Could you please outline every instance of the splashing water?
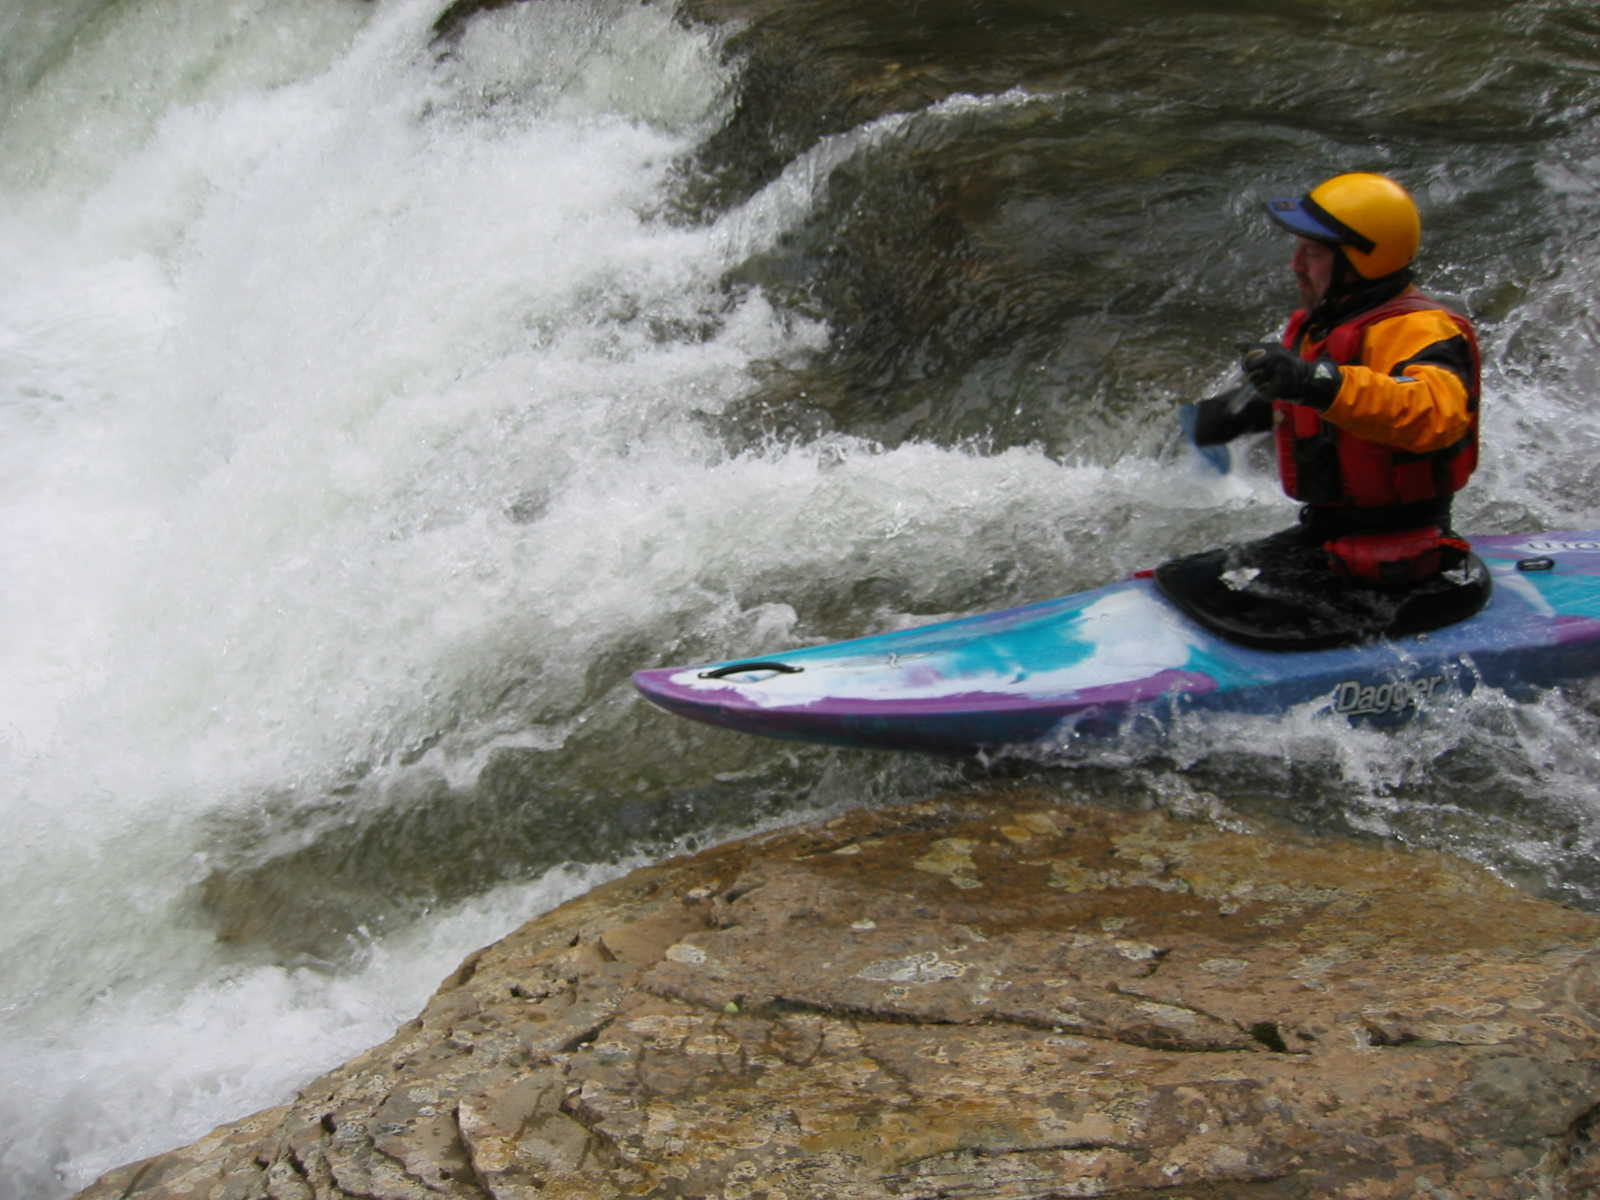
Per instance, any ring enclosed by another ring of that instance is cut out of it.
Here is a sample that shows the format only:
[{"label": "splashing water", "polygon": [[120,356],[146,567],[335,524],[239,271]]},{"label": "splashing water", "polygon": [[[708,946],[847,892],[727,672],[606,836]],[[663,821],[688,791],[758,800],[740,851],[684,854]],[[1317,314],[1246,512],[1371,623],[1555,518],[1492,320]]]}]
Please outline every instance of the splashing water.
[{"label": "splashing water", "polygon": [[[649,8],[553,4],[483,20],[447,54],[427,44],[433,6],[169,4],[107,7],[78,28],[41,87],[9,96],[0,251],[10,283],[0,306],[0,420],[5,421],[4,664],[0,748],[6,775],[4,1057],[20,1074],[6,1106],[5,1194],[43,1196],[259,1102],[393,1026],[467,948],[574,889],[561,878],[478,900],[404,949],[384,948],[354,978],[230,962],[180,901],[204,871],[209,818],[303,786],[313,789],[450,728],[468,757],[494,738],[509,693],[558,694],[564,673],[647,601],[611,560],[624,534],[596,519],[619,472],[638,490],[606,514],[624,524],[649,505],[649,478],[705,468],[719,453],[695,419],[735,393],[744,364],[811,344],[816,331],[778,317],[758,295],[724,296],[717,232],[669,227],[656,213],[675,161],[727,103],[716,38]],[[148,1126],[151,1094],[170,1098],[174,1120]],[[89,86],[109,111],[84,122],[79,98]]]}]

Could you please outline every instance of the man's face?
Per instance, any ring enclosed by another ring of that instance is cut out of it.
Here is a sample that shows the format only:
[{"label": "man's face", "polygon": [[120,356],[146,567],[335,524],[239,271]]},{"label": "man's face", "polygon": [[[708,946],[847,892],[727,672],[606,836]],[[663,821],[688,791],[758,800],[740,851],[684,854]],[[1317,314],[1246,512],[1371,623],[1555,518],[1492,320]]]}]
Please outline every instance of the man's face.
[{"label": "man's face", "polygon": [[1297,237],[1291,262],[1291,266],[1304,304],[1309,307],[1319,302],[1326,294],[1331,283],[1336,257],[1334,249],[1320,242],[1304,237]]}]

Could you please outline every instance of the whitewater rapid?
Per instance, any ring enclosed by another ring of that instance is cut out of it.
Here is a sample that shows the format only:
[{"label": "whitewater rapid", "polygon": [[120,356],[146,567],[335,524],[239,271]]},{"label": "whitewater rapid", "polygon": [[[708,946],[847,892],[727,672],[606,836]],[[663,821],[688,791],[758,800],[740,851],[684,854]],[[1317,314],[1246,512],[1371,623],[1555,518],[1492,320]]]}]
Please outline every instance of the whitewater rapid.
[{"label": "whitewater rapid", "polygon": [[[593,880],[580,869],[487,895],[368,950],[355,968],[265,964],[217,944],[183,899],[206,871],[214,819],[319,789],[448,726],[460,739],[436,754],[469,762],[497,737],[560,740],[560,731],[494,728],[508,687],[551,694],[615,616],[641,604],[606,561],[608,533],[594,523],[624,461],[669,476],[717,458],[711,438],[682,429],[684,415],[723,403],[751,358],[781,358],[818,335],[775,316],[759,296],[725,298],[716,231],[673,229],[654,213],[676,158],[719,119],[729,82],[712,35],[678,27],[660,9],[557,3],[478,22],[448,57],[428,44],[435,5],[153,3],[64,13],[57,38],[41,5],[31,28],[53,61],[38,87],[15,86],[1,134],[0,420],[4,423],[1,763],[5,779],[0,1057],[7,1068],[0,1194],[46,1197],[273,1099],[312,1072],[388,1033],[466,951]],[[704,331],[689,344],[655,332],[677,323]]]},{"label": "whitewater rapid", "polygon": [[448,51],[432,43],[433,2],[209,5],[202,0],[150,0],[136,5],[27,8],[9,27],[39,50],[9,78],[0,141],[0,410],[3,675],[0,1047],[10,1077],[0,1104],[0,1194],[38,1200],[271,1101],[406,1020],[464,953],[628,862],[556,871],[479,894],[419,923],[363,940],[339,962],[275,960],[218,939],[192,896],[219,864],[268,857],[342,821],[373,819],[420,773],[466,787],[497,748],[556,751],[589,716],[588,674],[604,656],[674,636],[674,616],[701,605],[705,635],[791,629],[792,608],[741,602],[720,582],[898,535],[955,564],[961,543],[928,515],[962,509],[975,526],[997,519],[988,495],[1009,486],[1018,511],[1059,484],[1054,464],[1022,450],[995,460],[922,446],[885,454],[851,441],[730,456],[712,419],[749,385],[751,365],[781,363],[825,344],[827,329],[723,282],[727,268],[807,214],[817,182],[851,145],[835,139],[723,221],[694,225],[669,220],[667,198],[681,157],[725,116],[733,80],[716,35],[637,4],[547,3],[480,17]]}]

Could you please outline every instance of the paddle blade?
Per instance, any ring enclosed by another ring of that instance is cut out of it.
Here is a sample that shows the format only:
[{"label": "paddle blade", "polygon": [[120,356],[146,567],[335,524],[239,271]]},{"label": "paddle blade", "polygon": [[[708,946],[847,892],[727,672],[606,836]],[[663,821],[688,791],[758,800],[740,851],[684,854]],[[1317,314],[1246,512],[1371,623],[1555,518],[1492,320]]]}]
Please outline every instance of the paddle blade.
[{"label": "paddle blade", "polygon": [[1228,474],[1231,468],[1231,458],[1228,446],[1224,444],[1218,444],[1202,446],[1195,443],[1195,431],[1197,419],[1197,410],[1195,404],[1181,404],[1179,408],[1179,420],[1184,439],[1206,465],[1220,474]]}]

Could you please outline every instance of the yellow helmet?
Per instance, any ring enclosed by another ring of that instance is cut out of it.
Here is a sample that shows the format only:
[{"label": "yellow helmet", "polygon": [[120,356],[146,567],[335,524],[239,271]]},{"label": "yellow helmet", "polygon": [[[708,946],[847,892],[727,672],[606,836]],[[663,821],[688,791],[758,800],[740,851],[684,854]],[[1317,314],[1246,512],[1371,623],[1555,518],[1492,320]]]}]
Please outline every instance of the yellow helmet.
[{"label": "yellow helmet", "polygon": [[1403,187],[1388,177],[1370,173],[1347,173],[1330,178],[1300,198],[1268,201],[1267,212],[1278,224],[1293,233],[1341,248],[1354,269],[1365,279],[1379,279],[1409,266],[1420,245],[1421,223],[1416,203]]}]

